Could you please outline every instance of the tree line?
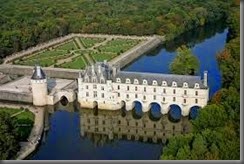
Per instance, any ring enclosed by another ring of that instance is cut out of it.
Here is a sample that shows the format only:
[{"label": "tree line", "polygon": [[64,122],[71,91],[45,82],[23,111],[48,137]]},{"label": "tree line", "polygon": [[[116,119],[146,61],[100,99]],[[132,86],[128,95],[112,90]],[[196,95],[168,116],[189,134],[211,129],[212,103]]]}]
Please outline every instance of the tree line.
[{"label": "tree line", "polygon": [[2,0],[0,7],[0,59],[13,53],[57,37],[76,32],[85,33],[104,33],[108,34],[139,35],[151,35],[153,34],[166,35],[167,39],[172,39],[184,32],[203,25],[225,18],[229,9],[233,5],[231,0],[226,1],[218,0],[205,1],[193,0],[186,0],[182,1],[174,0],[123,0],[119,1],[115,0],[79,0],[75,1],[63,0],[52,0],[54,1],[44,0],[40,1],[36,0],[31,1],[27,0]]},{"label": "tree line", "polygon": [[163,149],[163,153],[160,159],[175,159],[182,160],[180,159],[209,160],[240,160],[240,15],[239,4],[236,0],[236,10],[231,9],[227,20],[229,29],[228,41],[223,51],[218,54],[217,58],[220,68],[222,76],[222,87],[213,97],[207,106],[200,110],[198,118],[192,121],[193,126],[193,130],[190,134],[176,136],[169,139],[166,145]]}]

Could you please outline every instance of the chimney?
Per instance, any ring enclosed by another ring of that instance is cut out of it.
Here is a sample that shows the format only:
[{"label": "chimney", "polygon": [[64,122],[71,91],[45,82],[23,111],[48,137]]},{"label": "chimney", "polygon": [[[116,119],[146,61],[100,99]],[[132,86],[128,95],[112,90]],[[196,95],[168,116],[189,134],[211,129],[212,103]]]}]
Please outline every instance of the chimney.
[{"label": "chimney", "polygon": [[114,78],[115,77],[117,73],[117,69],[114,65],[112,68],[112,73]]},{"label": "chimney", "polygon": [[208,71],[204,71],[203,85],[206,87],[209,85],[207,84],[208,82]]}]

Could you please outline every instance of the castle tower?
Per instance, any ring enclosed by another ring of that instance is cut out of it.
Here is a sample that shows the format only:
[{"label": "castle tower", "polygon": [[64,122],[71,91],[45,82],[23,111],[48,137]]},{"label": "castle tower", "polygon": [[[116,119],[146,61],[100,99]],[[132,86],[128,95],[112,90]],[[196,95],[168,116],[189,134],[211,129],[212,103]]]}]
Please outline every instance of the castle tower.
[{"label": "castle tower", "polygon": [[40,66],[35,66],[33,74],[31,78],[31,82],[33,98],[33,105],[38,106],[45,106],[47,103],[47,93],[48,95],[47,86],[47,81],[45,73],[43,71]]}]

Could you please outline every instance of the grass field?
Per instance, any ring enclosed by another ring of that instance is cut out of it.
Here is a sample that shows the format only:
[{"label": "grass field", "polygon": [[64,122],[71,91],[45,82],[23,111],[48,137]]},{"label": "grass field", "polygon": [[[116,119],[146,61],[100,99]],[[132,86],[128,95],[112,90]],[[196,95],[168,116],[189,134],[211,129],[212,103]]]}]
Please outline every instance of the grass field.
[{"label": "grass field", "polygon": [[94,53],[90,53],[90,54],[95,61],[99,62],[103,62],[105,60],[109,61],[110,60],[117,56],[117,54],[115,53],[108,53],[104,52],[106,53],[92,52]]},{"label": "grass field", "polygon": [[104,38],[80,38],[80,40],[84,47],[87,48],[93,47],[96,43],[99,43],[105,40]]},{"label": "grass field", "polygon": [[118,53],[122,53],[130,49],[139,43],[139,40],[121,39],[117,39],[109,41],[106,45],[103,45],[97,48],[101,51],[99,52],[107,52]]},{"label": "grass field", "polygon": [[64,63],[58,66],[58,67],[63,68],[77,69],[81,69],[85,68],[86,65],[85,60],[83,56],[79,56],[79,57],[74,58],[72,62],[70,62]]},{"label": "grass field", "polygon": [[68,42],[62,45],[56,47],[55,49],[58,50],[65,50],[69,51],[70,50],[74,50],[78,49],[73,41],[69,41],[71,42]]}]

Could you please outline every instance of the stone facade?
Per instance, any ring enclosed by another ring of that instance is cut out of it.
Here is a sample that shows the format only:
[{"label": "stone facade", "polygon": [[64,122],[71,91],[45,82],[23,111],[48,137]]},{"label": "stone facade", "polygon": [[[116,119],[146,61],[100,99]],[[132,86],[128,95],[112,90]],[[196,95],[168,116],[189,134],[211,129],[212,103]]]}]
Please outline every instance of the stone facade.
[{"label": "stone facade", "polygon": [[205,73],[203,81],[200,76],[190,76],[166,74],[144,73],[120,71],[116,66],[111,66],[106,62],[101,63],[97,63],[91,67],[87,67],[85,71],[80,74],[78,80],[78,101],[83,108],[93,108],[97,106],[99,109],[116,110],[121,109],[124,105],[127,110],[131,110],[135,107],[135,103],[138,102],[141,104],[143,112],[148,112],[151,108],[152,103],[156,103],[160,106],[162,114],[167,114],[173,105],[180,107],[182,116],[187,116],[193,107],[197,107],[201,108],[208,104],[209,93],[209,89],[207,85],[207,72],[203,72]]}]

